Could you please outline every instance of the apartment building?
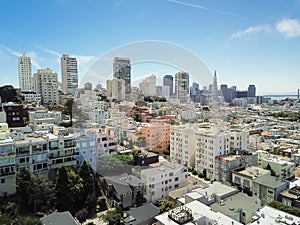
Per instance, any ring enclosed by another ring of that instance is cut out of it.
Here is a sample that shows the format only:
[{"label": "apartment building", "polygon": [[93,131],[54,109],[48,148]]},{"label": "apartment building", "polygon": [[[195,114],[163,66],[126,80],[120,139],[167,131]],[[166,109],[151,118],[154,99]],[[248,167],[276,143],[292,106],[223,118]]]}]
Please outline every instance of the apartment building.
[{"label": "apartment building", "polygon": [[172,163],[161,163],[159,166],[151,168],[141,170],[141,179],[145,184],[147,197],[146,197],[149,201],[154,202],[157,200],[167,198],[169,192],[176,189],[187,185],[187,180],[188,174],[186,169],[182,166],[178,164]]},{"label": "apartment building", "polygon": [[185,124],[183,125],[175,126],[171,126],[170,131],[170,157],[172,162],[180,164],[186,166],[194,168],[195,166],[196,141],[195,131],[199,127],[195,124]]},{"label": "apartment building", "polygon": [[15,158],[15,151],[13,139],[10,136],[9,128],[7,123],[0,123],[0,193],[4,193],[11,194],[15,193],[16,189],[16,183],[15,185],[16,179]]},{"label": "apartment building", "polygon": [[53,128],[53,133],[48,133],[46,136],[47,141],[48,139],[49,145],[49,159],[48,163],[49,167],[49,177],[51,180],[55,178],[56,174],[58,168],[62,166],[70,166],[75,167],[76,165],[76,155],[78,154],[76,151],[76,144],[74,135],[68,132],[67,132],[66,128],[57,126],[56,126],[54,127]]},{"label": "apartment building", "polygon": [[58,111],[39,110],[35,111],[29,111],[28,114],[29,119],[29,123],[33,124],[33,125],[35,129],[39,126],[37,125],[46,124],[51,124],[58,125],[61,123],[62,119],[62,113],[59,111]]},{"label": "apartment building", "polygon": [[279,194],[284,190],[288,189],[288,182],[284,181],[277,177],[266,174],[266,175],[256,178],[253,182],[253,196],[259,197],[261,199],[262,205],[265,205],[273,201],[277,201],[278,199]]},{"label": "apartment building", "polygon": [[147,144],[147,147],[154,152],[156,152],[160,154],[162,154],[169,151],[170,143],[170,124],[163,120],[154,120],[149,123],[143,123],[141,129],[142,135],[145,139]]},{"label": "apartment building", "polygon": [[195,169],[201,173],[207,178],[211,180],[216,180],[215,165],[215,157],[223,155],[226,155],[230,153],[230,134],[228,133],[221,132],[219,128],[215,125],[211,125],[210,127],[201,128],[196,131],[196,144],[197,148],[195,156],[196,163],[195,164]]},{"label": "apartment building", "polygon": [[244,168],[246,167],[241,167],[233,170],[232,173],[232,183],[236,185],[239,189],[244,191],[245,193],[252,194],[253,190],[253,181],[257,178],[263,176],[267,174],[270,174],[270,171],[258,167],[252,166],[250,167]]},{"label": "apartment building", "polygon": [[57,105],[59,102],[58,84],[58,80],[57,73],[54,73],[51,69],[47,68],[48,69],[40,69],[35,73],[33,77],[34,83],[34,90],[37,94],[41,94],[41,96],[42,104],[49,105]]},{"label": "apartment building", "polygon": [[288,179],[292,179],[294,176],[295,167],[295,163],[279,158],[273,155],[261,155],[259,158],[259,167],[271,170],[271,174],[280,177],[278,178]]}]

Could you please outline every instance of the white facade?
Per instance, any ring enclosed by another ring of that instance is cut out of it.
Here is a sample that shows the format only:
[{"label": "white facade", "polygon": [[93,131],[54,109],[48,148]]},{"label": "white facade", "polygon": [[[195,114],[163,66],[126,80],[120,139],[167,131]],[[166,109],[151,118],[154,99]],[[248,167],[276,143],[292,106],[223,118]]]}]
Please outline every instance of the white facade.
[{"label": "white facade", "polygon": [[37,94],[41,94],[42,104],[49,105],[57,105],[59,102],[58,84],[58,80],[57,73],[54,73],[51,69],[47,68],[48,69],[39,69],[34,75],[34,89]]},{"label": "white facade", "polygon": [[147,96],[150,95],[156,95],[156,76],[154,75],[150,75],[152,76],[147,77],[139,84],[139,88],[143,93],[143,94]]},{"label": "white facade", "polygon": [[196,142],[197,144],[195,169],[200,172],[204,174],[208,179],[212,180],[216,179],[215,170],[215,157],[217,156],[226,155],[230,153],[230,134],[221,132],[216,125],[211,125],[211,128],[201,128],[196,131]]},{"label": "white facade", "polygon": [[58,111],[39,110],[35,111],[32,111],[28,112],[29,122],[33,124],[36,129],[38,125],[45,124],[53,124],[58,125],[61,123],[62,119],[62,113],[59,111]]},{"label": "white facade", "polygon": [[19,80],[19,84],[21,91],[28,91],[32,90],[32,73],[31,58],[25,55],[27,54],[23,53],[21,57],[20,55],[18,58],[18,66]]},{"label": "white facade", "polygon": [[78,76],[77,61],[75,57],[69,57],[69,56],[64,54],[61,58],[61,65],[62,85],[62,90],[64,94],[67,94],[74,95],[78,87]]},{"label": "white facade", "polygon": [[29,93],[25,93],[27,94],[23,94],[24,98],[24,101],[27,102],[32,102],[32,101],[36,102],[40,102],[41,100],[41,94]]},{"label": "white facade", "polygon": [[147,195],[150,201],[155,202],[156,200],[163,199],[167,197],[169,192],[176,189],[187,185],[187,173],[186,169],[178,164],[172,163],[162,163],[160,166],[152,168],[146,169],[141,170],[141,180],[144,181]]},{"label": "white facade", "polygon": [[171,126],[170,131],[170,157],[172,162],[174,162],[191,167],[195,167],[195,161],[196,143],[195,132],[196,128],[195,125],[189,124],[185,124],[187,125]]}]

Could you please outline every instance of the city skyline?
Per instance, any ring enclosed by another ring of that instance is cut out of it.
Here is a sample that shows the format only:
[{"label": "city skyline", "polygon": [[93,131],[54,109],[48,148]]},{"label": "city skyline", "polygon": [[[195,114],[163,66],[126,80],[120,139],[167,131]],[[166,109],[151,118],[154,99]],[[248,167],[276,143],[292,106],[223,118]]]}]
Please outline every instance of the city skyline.
[{"label": "city skyline", "polygon": [[[0,14],[2,30],[0,34],[0,59],[1,85],[11,84],[19,88],[18,75],[18,58],[24,50],[32,59],[32,75],[40,68],[49,68],[56,72],[61,82],[60,63],[60,57],[65,53],[78,59],[79,79],[83,77],[87,69],[101,56],[112,49],[125,44],[145,40],[156,40],[167,41],[185,47],[198,55],[211,71],[218,70],[218,84],[236,85],[240,89],[246,89],[249,84],[255,84],[258,94],[278,94],[291,93],[296,94],[300,82],[300,78],[297,74],[298,65],[297,61],[300,57],[300,24],[299,20],[300,0],[294,0],[284,2],[264,1],[238,2],[231,0],[222,5],[217,1],[201,2],[193,0],[173,0],[144,2],[134,1],[120,1],[104,2],[90,1],[84,2],[63,0],[38,2],[36,1],[20,2],[18,8],[11,2],[0,3],[6,10]],[[167,74],[175,75],[174,69],[161,66],[137,65],[132,64],[132,78],[154,74],[158,77],[162,77]],[[55,15],[50,19],[44,16],[44,7],[48,11],[55,11]],[[23,4],[26,4],[26,12],[22,11]],[[67,18],[72,18],[71,24]],[[108,62],[112,68],[113,62]]]}]

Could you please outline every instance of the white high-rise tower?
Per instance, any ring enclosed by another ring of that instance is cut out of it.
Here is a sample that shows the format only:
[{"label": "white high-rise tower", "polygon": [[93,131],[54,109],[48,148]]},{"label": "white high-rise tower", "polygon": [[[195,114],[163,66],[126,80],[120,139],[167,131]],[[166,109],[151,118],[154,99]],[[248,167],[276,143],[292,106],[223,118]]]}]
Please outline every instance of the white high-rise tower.
[{"label": "white high-rise tower", "polygon": [[29,57],[24,53],[20,56],[18,58],[18,66],[19,82],[19,86],[22,92],[23,91],[30,91],[33,89],[32,84],[32,73],[31,58]]},{"label": "white high-rise tower", "polygon": [[67,94],[74,95],[78,87],[78,76],[77,61],[75,57],[69,57],[69,56],[64,54],[61,58],[61,65],[62,85],[62,90],[64,94]]}]

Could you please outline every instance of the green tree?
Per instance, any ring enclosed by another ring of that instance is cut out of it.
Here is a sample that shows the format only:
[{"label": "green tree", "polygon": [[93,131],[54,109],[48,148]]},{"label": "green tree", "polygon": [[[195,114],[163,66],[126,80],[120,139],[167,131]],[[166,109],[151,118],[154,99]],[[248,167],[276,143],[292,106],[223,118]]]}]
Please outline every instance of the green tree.
[{"label": "green tree", "polygon": [[83,188],[83,193],[82,191],[83,196],[82,196],[87,205],[91,205],[92,204],[95,208],[96,204],[95,188],[96,182],[96,178],[92,168],[88,163],[84,160],[79,170],[79,175],[82,180]]},{"label": "green tree", "polygon": [[84,201],[82,197],[83,187],[82,179],[71,169],[63,166],[64,167],[59,168],[56,180],[56,206],[58,210],[63,211],[69,211],[73,213],[81,207],[84,202],[82,201]]},{"label": "green tree", "polygon": [[105,214],[101,215],[101,219],[102,219],[107,222],[110,224],[108,225],[119,225],[120,223],[120,221],[123,216],[123,211],[121,206],[119,205],[117,205],[115,209],[111,210],[108,210]]},{"label": "green tree", "polygon": [[32,177],[31,172],[30,174],[29,168],[25,168],[20,170],[16,177],[16,193],[18,201],[19,207],[22,211],[27,211],[29,206],[28,201],[29,203],[30,193],[30,188]]},{"label": "green tree", "polygon": [[42,223],[38,218],[29,216],[21,216],[23,217],[19,217],[11,224],[14,225],[42,225]]},{"label": "green tree", "polygon": [[72,127],[72,119],[73,109],[74,99],[73,98],[69,99],[65,102],[64,107],[65,105],[63,113],[67,115],[69,115],[70,119],[70,124]]},{"label": "green tree", "polygon": [[40,174],[36,176],[32,176],[31,180],[30,191],[29,199],[29,203],[33,209],[33,213],[35,213],[38,211],[45,211],[49,210],[54,207],[55,199],[55,190],[54,186],[50,181],[46,180],[44,176]]},{"label": "green tree", "polygon": [[163,200],[160,206],[160,213],[163,213],[175,208],[175,204],[171,201],[165,200]]}]

